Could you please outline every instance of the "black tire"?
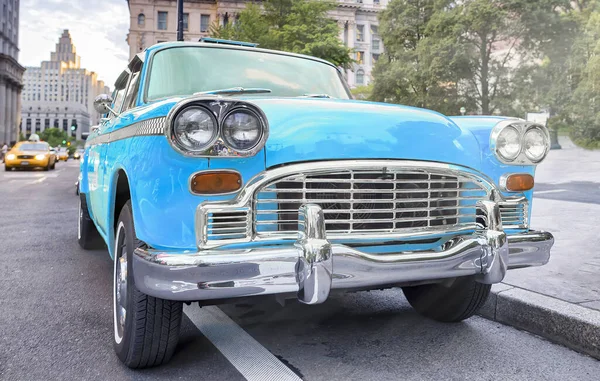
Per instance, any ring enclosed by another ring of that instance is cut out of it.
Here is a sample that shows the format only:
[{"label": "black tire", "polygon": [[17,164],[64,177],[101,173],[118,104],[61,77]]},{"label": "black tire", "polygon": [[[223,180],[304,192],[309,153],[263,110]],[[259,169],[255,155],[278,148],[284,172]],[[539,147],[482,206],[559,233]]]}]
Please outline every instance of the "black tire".
[{"label": "black tire", "polygon": [[51,167],[50,162],[48,162],[47,166],[43,167],[44,172],[45,171],[49,171]]},{"label": "black tire", "polygon": [[[117,224],[117,229],[115,235],[115,247],[113,299],[114,350],[121,361],[130,368],[146,368],[160,365],[169,361],[177,345],[182,317],[182,302],[165,300],[146,295],[136,288],[132,270],[133,250],[141,244],[135,234],[130,200],[126,202],[121,211]],[[124,303],[126,311],[123,326],[117,323],[123,320],[118,317],[117,308],[121,308]],[[121,278],[122,258],[126,258],[126,276]],[[122,287],[122,283],[116,280],[125,279],[125,291]],[[124,302],[120,298],[120,294],[127,295]]]},{"label": "black tire", "polygon": [[443,322],[459,322],[473,316],[486,301],[490,291],[491,285],[476,282],[472,277],[457,278],[449,287],[443,284],[432,284],[407,287],[403,287],[404,294],[409,302],[416,311],[422,315],[431,319]]},{"label": "black tire", "polygon": [[11,171],[11,168],[5,165],[4,167],[5,171]]},{"label": "black tire", "polygon": [[51,169],[54,170],[56,165],[56,161],[55,160],[52,164]]},{"label": "black tire", "polygon": [[88,250],[100,249],[105,247],[105,243],[104,241],[98,232],[96,227],[89,214],[86,198],[86,194],[80,194],[79,212],[78,221],[78,242],[81,248]]}]

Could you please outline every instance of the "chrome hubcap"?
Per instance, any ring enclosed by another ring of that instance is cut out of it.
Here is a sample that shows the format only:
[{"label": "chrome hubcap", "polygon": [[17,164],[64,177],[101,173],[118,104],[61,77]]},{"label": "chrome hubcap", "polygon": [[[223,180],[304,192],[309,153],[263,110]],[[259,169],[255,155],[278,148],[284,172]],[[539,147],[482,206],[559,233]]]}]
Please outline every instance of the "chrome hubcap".
[{"label": "chrome hubcap", "polygon": [[127,291],[128,287],[127,276],[127,256],[125,230],[122,222],[117,229],[117,235],[115,241],[114,281],[114,321],[115,339],[118,344],[122,340],[125,328],[127,308]]}]

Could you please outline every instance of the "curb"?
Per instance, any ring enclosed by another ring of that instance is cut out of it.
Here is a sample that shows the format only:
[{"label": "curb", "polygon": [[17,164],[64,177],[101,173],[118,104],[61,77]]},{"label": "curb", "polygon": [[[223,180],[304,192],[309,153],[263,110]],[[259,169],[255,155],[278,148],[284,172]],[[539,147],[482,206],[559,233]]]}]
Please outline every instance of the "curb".
[{"label": "curb", "polygon": [[595,310],[520,288],[501,283],[493,285],[487,301],[478,313],[482,317],[524,330],[600,360],[600,311]]}]

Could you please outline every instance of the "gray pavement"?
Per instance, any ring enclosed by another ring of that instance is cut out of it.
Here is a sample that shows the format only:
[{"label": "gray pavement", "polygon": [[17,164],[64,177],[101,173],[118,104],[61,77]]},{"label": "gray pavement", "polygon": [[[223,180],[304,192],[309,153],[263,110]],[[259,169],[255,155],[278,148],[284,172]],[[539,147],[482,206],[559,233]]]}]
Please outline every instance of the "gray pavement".
[{"label": "gray pavement", "polygon": [[[235,380],[244,378],[233,364],[241,363],[228,352],[226,357],[198,330],[201,326],[194,315],[184,317],[182,338],[171,363],[159,368],[134,372],[121,365],[112,351],[111,283],[111,262],[105,250],[85,252],[76,243],[76,220],[77,202],[73,185],[77,176],[77,162],[59,163],[55,172],[0,172],[0,319],[0,380],[51,380],[180,379]],[[269,299],[219,306],[234,322],[298,376],[307,380],[405,380],[451,379],[456,380],[597,380],[600,373],[600,362],[591,358],[522,331],[477,316],[461,324],[442,324],[421,318],[410,308],[399,289],[336,295],[322,306],[307,306],[292,302],[284,308]],[[281,379],[271,368],[264,366],[263,379]],[[229,337],[234,346],[241,342],[238,335]]]},{"label": "gray pavement", "polygon": [[531,225],[533,229],[546,230],[554,234],[555,241],[550,262],[544,267],[510,271],[504,280],[505,284],[522,288],[583,306],[600,310],[600,235],[596,229],[600,220],[600,151],[588,151],[575,146],[567,139],[562,136],[560,142],[563,149],[550,151],[548,158],[537,168]]}]

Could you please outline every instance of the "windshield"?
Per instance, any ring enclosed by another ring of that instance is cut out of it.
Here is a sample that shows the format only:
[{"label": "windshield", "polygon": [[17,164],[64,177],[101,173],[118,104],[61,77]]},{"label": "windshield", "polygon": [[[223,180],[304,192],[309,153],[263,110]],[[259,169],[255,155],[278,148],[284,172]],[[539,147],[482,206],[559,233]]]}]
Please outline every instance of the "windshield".
[{"label": "windshield", "polygon": [[22,144],[19,148],[19,150],[24,151],[44,151],[48,150],[48,146],[45,144],[33,144],[30,143],[26,144]]},{"label": "windshield", "polygon": [[326,94],[334,98],[349,99],[349,95],[337,70],[332,66],[313,60],[279,54],[232,49],[197,47],[192,46],[167,49],[156,53],[153,59],[146,96],[148,101],[174,96],[185,96],[200,92],[237,87],[248,88],[266,88],[272,91],[269,95],[288,97],[304,96],[308,94]]}]

